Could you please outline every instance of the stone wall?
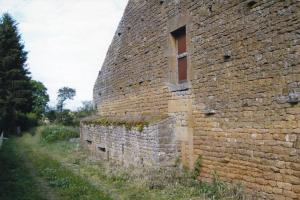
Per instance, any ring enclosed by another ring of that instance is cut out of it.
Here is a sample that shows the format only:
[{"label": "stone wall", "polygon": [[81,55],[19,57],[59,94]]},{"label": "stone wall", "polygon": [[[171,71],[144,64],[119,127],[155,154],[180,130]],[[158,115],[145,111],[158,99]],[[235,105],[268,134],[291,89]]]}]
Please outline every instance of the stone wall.
[{"label": "stone wall", "polygon": [[136,166],[151,166],[155,167],[170,166],[174,166],[177,155],[175,135],[173,126],[175,121],[169,118],[160,121],[160,122],[151,124],[145,127],[141,130],[134,128],[129,129],[124,126],[110,125],[97,125],[81,123],[81,143],[90,150],[93,157],[98,159],[107,160],[111,160],[127,166],[131,165]]},{"label": "stone wall", "polygon": [[[183,164],[191,168],[196,158],[201,154],[203,166],[199,179],[210,180],[215,170],[222,179],[232,182],[242,182],[248,190],[259,194],[260,198],[273,199],[300,199],[300,111],[300,53],[300,2],[296,0],[149,0],[130,0],[120,23],[94,87],[94,99],[100,114],[117,117],[155,115],[169,115],[175,118],[174,132]],[[176,66],[174,50],[174,43],[171,32],[186,25],[187,35],[188,67],[188,80],[184,85],[176,82]]]}]

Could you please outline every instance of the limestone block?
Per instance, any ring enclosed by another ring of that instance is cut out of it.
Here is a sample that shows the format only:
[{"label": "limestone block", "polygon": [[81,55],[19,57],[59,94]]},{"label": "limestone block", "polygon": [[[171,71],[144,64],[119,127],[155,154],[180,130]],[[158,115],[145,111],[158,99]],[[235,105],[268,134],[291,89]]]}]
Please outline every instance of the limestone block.
[{"label": "limestone block", "polygon": [[188,112],[191,108],[192,104],[192,100],[190,99],[180,99],[178,100],[172,100],[168,101],[168,112],[172,113],[175,112]]}]

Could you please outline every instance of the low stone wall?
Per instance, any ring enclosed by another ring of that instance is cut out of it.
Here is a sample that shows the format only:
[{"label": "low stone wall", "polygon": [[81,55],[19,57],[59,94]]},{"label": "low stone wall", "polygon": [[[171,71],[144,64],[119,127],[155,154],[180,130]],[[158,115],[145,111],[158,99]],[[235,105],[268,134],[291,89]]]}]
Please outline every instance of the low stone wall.
[{"label": "low stone wall", "polygon": [[175,165],[174,164],[177,157],[176,140],[174,130],[174,121],[172,118],[168,118],[146,126],[142,130],[132,127],[131,129],[127,128],[123,125],[103,125],[81,122],[81,143],[90,150],[93,157],[100,159],[116,161],[126,166],[130,165],[139,166],[149,166],[154,167]]}]

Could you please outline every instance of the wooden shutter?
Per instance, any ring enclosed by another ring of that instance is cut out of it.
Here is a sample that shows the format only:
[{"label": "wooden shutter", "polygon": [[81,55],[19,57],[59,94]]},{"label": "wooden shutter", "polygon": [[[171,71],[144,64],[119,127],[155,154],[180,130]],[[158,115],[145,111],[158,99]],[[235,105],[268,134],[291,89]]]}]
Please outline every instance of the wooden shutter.
[{"label": "wooden shutter", "polygon": [[183,58],[179,58],[178,61],[178,78],[179,82],[186,81],[187,79],[187,57],[181,57]]},{"label": "wooden shutter", "polygon": [[177,58],[178,76],[178,82],[182,82],[187,81],[187,55],[188,57],[187,50],[186,31],[186,27],[184,26],[171,33],[174,38],[176,42]]},{"label": "wooden shutter", "polygon": [[187,33],[183,32],[179,35],[178,34],[177,41],[178,51],[178,55],[179,55],[186,52],[187,51],[186,46],[186,34]]}]

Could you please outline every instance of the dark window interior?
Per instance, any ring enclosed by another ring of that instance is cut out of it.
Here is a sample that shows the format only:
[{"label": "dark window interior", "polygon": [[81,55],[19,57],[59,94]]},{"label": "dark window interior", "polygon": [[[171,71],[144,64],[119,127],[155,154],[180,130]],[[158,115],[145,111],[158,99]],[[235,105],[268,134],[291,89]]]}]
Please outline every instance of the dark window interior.
[{"label": "dark window interior", "polygon": [[88,140],[86,140],[87,144],[90,144],[88,145],[92,144],[92,141]]},{"label": "dark window interior", "polygon": [[106,152],[106,148],[102,147],[98,147],[98,150],[104,152]]}]

